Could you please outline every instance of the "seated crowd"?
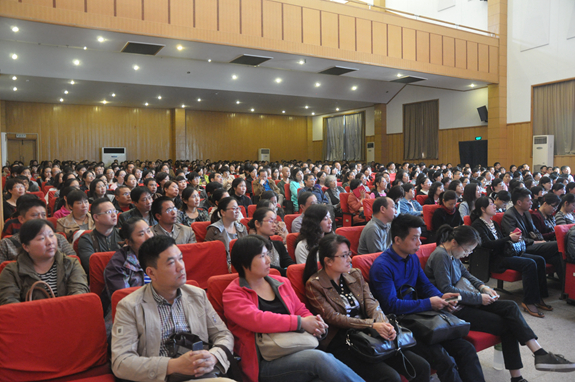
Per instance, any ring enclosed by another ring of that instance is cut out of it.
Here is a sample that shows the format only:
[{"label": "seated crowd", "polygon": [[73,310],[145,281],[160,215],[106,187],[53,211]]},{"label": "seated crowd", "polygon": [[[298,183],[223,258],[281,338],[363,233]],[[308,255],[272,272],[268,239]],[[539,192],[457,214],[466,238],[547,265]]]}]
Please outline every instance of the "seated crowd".
[{"label": "seated crowd", "polygon": [[[568,166],[544,168],[533,174],[526,164],[506,170],[498,163],[488,167],[412,164],[277,162],[143,161],[105,164],[94,162],[60,162],[56,160],[3,167],[6,194],[3,203],[5,224],[0,243],[0,263],[8,262],[0,274],[0,305],[89,292],[90,259],[95,253],[114,252],[104,269],[101,299],[111,347],[111,369],[117,378],[130,381],[207,379],[233,377],[234,353],[239,356],[243,381],[402,381],[429,381],[433,369],[442,382],[473,382],[485,380],[475,347],[461,336],[432,344],[418,338],[415,345],[384,359],[368,360],[350,349],[349,331],[366,329],[383,340],[392,341],[400,334],[394,317],[432,311],[448,312],[470,323],[470,330],[500,336],[506,368],[513,382],[524,382],[519,344],[526,346],[533,354],[537,371],[575,371],[575,363],[543,349],[515,302],[503,299],[468,270],[461,261],[477,248],[488,252],[490,272],[499,273],[511,269],[522,273],[524,312],[539,319],[554,309],[543,300],[549,296],[546,264],[552,264],[562,286],[565,277],[554,226],[575,223],[575,185]],[[179,245],[220,240],[224,245],[229,273],[237,273],[222,294],[223,315],[214,308],[203,289],[187,284],[186,268]],[[363,226],[357,248],[358,255],[379,254],[369,271],[369,281],[352,264],[351,242],[334,232],[348,214],[352,225]],[[182,332],[195,335],[194,347],[180,354],[174,346],[175,337]],[[301,301],[287,268],[304,266],[301,281],[307,301]],[[423,269],[417,256],[422,241],[438,244]],[[119,302],[113,318],[112,294],[129,287],[140,287]],[[298,344],[289,350],[278,351],[280,341]],[[515,242],[525,248],[514,255],[508,252]]]}]

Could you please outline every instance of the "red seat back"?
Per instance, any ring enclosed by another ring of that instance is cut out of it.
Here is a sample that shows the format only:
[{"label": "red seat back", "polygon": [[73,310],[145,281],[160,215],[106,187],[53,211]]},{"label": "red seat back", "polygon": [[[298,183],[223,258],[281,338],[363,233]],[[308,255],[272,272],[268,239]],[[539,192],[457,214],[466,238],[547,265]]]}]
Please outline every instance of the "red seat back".
[{"label": "red seat back", "polygon": [[436,244],[434,243],[430,243],[432,244],[427,244],[421,245],[419,250],[417,251],[416,255],[418,256],[422,269],[425,269],[426,264],[428,259],[432,252],[436,249]]},{"label": "red seat back", "polygon": [[345,189],[346,193],[350,193],[350,186],[346,186]]},{"label": "red seat back", "polygon": [[369,275],[370,269],[372,265],[375,260],[381,253],[376,253],[372,254],[358,255],[352,258],[352,267],[360,270],[365,280],[369,283]]},{"label": "red seat back", "polygon": [[51,185],[45,184],[43,185],[42,186],[42,191],[44,192],[45,196],[53,186]]},{"label": "red seat back", "polygon": [[556,225],[555,228],[556,238],[558,246],[558,251],[562,253],[563,259],[566,259],[566,236],[568,232],[571,227],[575,226],[575,224],[570,224],[566,225]]},{"label": "red seat back", "polygon": [[350,249],[354,257],[358,252],[359,239],[364,228],[364,226],[357,226],[355,227],[342,227],[336,229],[336,234],[341,235],[345,237],[350,241],[351,247]]},{"label": "red seat back", "polygon": [[196,280],[202,289],[206,289],[209,277],[229,273],[225,245],[219,240],[207,242],[177,245],[180,250],[181,250],[187,273],[187,279]]},{"label": "red seat back", "polygon": [[303,281],[303,277],[305,266],[305,264],[292,264],[287,269],[287,276],[293,288],[301,302],[308,306],[308,301],[305,292],[305,285]]},{"label": "red seat back", "polygon": [[284,185],[284,189],[285,199],[289,201],[291,201],[291,196],[290,185],[291,184],[287,183],[285,184]]},{"label": "red seat back", "polygon": [[243,217],[247,217],[249,215],[247,215],[245,207],[242,205],[240,206],[239,207]]},{"label": "red seat back", "polygon": [[207,222],[195,222],[191,224],[191,228],[192,228],[195,234],[197,242],[199,243],[204,242],[208,226],[212,223],[209,221]]},{"label": "red seat back", "polygon": [[295,252],[297,236],[298,238],[299,234],[300,233],[289,233],[287,236],[286,240],[287,250],[289,255],[292,259],[295,263],[296,261]]},{"label": "red seat back", "polygon": [[429,196],[427,195],[416,195],[416,200],[419,204],[423,206],[423,204],[427,198]]},{"label": "red seat back", "polygon": [[53,226],[55,230],[57,226],[57,224],[58,218],[52,217],[47,217],[46,220],[50,222]]},{"label": "red seat back", "polygon": [[282,179],[277,179],[275,180],[274,180],[276,185],[280,183],[278,182],[281,182]]},{"label": "red seat back", "polygon": [[251,205],[248,206],[247,214],[248,212],[248,217],[252,217],[254,212],[255,212],[257,205],[253,204]]},{"label": "red seat back", "polygon": [[284,221],[286,225],[286,227],[289,233],[293,232],[292,231],[292,224],[293,220],[299,216],[301,214],[289,214],[284,216]]},{"label": "red seat back", "polygon": [[99,297],[94,294],[85,294],[46,299],[23,303],[0,306],[0,316],[2,320],[0,327],[0,378],[4,381],[29,382],[60,378],[83,372],[108,362],[106,332],[102,305]]},{"label": "red seat back", "polygon": [[373,206],[375,199],[364,199],[363,201],[364,215],[366,219],[366,220],[370,220],[372,218],[373,212]]},{"label": "red seat back", "polygon": [[218,314],[223,321],[226,322],[224,313],[222,297],[224,290],[228,287],[229,283],[239,277],[237,273],[232,273],[232,274],[213,276],[208,279],[207,294],[208,298],[214,309]]},{"label": "red seat back", "polygon": [[432,223],[432,220],[433,214],[437,209],[441,207],[438,203],[437,205],[433,204],[435,205],[424,205],[422,206],[423,212],[423,218],[427,228],[428,233],[429,232],[433,232],[434,230]]},{"label": "red seat back", "polygon": [[28,194],[32,194],[38,196],[40,199],[44,200],[45,194],[43,191],[35,191],[33,192],[27,192]]},{"label": "red seat back", "polygon": [[248,225],[249,221],[253,218],[244,218],[240,220],[240,223],[244,225],[248,231],[249,233],[249,227]]},{"label": "red seat back", "polygon": [[469,226],[471,226],[471,217],[468,215],[467,215],[463,217],[464,225]]},{"label": "red seat back", "polygon": [[348,214],[350,213],[348,203],[349,193],[340,193],[340,205],[342,212]]},{"label": "red seat back", "polygon": [[492,220],[498,223],[499,226],[501,227],[502,220],[504,215],[504,213],[496,213],[495,217],[494,215],[492,219]]},{"label": "red seat back", "polygon": [[16,261],[17,260],[8,260],[10,261],[5,261],[1,263],[0,264],[0,274],[4,268],[10,263],[12,263]]},{"label": "red seat back", "polygon": [[101,295],[105,287],[104,276],[104,272],[105,268],[115,252],[113,250],[108,252],[100,252],[92,254],[89,259],[89,266],[90,292],[97,294],[99,296]]}]

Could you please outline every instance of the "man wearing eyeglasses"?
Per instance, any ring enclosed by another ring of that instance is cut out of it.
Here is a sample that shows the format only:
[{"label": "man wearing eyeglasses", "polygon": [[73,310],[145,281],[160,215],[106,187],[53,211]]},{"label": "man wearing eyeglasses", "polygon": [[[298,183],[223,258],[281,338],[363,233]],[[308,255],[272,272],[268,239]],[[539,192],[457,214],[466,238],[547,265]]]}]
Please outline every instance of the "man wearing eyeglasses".
[{"label": "man wearing eyeglasses", "polygon": [[130,188],[126,186],[119,186],[114,192],[115,197],[113,202],[115,209],[124,212],[128,211],[134,207],[132,204],[131,193]]},{"label": "man wearing eyeglasses", "polygon": [[123,213],[119,216],[118,223],[119,228],[132,217],[142,217],[148,224],[151,227],[158,223],[151,213],[151,208],[153,200],[151,191],[147,187],[141,186],[137,186],[131,192],[131,199],[133,202],[135,208]]},{"label": "man wearing eyeglasses", "polygon": [[189,227],[178,223],[178,211],[173,202],[170,198],[164,196],[155,200],[152,204],[151,214],[157,219],[158,223],[152,227],[155,236],[168,236],[174,239],[177,245],[182,244],[196,243],[196,239],[194,231]]},{"label": "man wearing eyeglasses", "polygon": [[119,231],[116,227],[118,218],[117,219],[118,212],[112,203],[106,198],[101,198],[96,200],[92,203],[90,211],[95,224],[95,229],[87,234],[83,234],[78,240],[78,256],[80,257],[81,263],[87,275],[89,275],[89,259],[92,254],[98,252],[102,252],[115,251],[121,248],[122,242]]}]

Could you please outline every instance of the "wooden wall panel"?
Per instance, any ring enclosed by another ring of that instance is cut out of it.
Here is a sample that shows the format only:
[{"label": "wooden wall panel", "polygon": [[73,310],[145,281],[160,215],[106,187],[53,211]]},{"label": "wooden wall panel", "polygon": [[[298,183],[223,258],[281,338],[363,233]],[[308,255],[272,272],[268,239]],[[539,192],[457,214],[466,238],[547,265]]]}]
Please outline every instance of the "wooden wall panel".
[{"label": "wooden wall panel", "polygon": [[492,47],[490,45],[489,50],[489,72],[492,73],[497,73],[498,71],[498,65],[499,61],[498,58],[499,53],[498,52],[498,48]]},{"label": "wooden wall panel", "polygon": [[455,66],[459,68],[466,69],[467,67],[467,45],[465,40],[457,39],[455,41],[455,57],[456,61],[455,62]]},{"label": "wooden wall panel", "polygon": [[481,72],[489,72],[489,48],[487,45],[483,44],[478,44],[478,66],[479,64],[478,70]]},{"label": "wooden wall panel", "polygon": [[404,152],[404,143],[403,132],[398,134],[392,134],[387,136],[387,150],[386,157],[389,158],[389,161],[399,162],[403,162]]},{"label": "wooden wall panel", "polygon": [[339,31],[340,49],[351,51],[356,51],[356,31],[355,18],[343,15],[339,15]]},{"label": "wooden wall panel", "polygon": [[304,44],[308,44],[317,46],[321,46],[321,40],[320,33],[321,35],[320,24],[320,11],[307,8],[303,8],[303,40]]},{"label": "wooden wall panel", "polygon": [[223,32],[238,34],[240,33],[240,19],[238,15],[240,8],[240,0],[219,0],[219,30]]},{"label": "wooden wall panel", "polygon": [[195,27],[199,29],[209,30],[216,31],[218,26],[217,17],[218,16],[217,11],[218,4],[217,1],[211,0],[195,0]]},{"label": "wooden wall panel", "polygon": [[84,12],[84,0],[56,0],[56,7],[58,8],[71,10],[75,11]]},{"label": "wooden wall panel", "polygon": [[334,13],[326,12],[321,12],[322,46],[327,47],[338,49],[339,44],[339,40],[338,36],[339,32],[338,25],[338,15]]},{"label": "wooden wall panel", "polygon": [[415,61],[416,59],[416,30],[407,28],[402,28],[402,49],[403,59]]},{"label": "wooden wall panel", "polygon": [[417,53],[416,58],[418,62],[430,63],[430,34],[426,32],[420,31],[416,31],[416,41]]},{"label": "wooden wall panel", "polygon": [[368,20],[357,18],[356,21],[357,34],[356,38],[357,42],[357,51],[360,52],[372,54],[372,22]]},{"label": "wooden wall panel", "polygon": [[191,158],[227,159],[232,160],[257,159],[257,149],[262,148],[270,148],[272,161],[284,159],[307,159],[308,151],[308,128],[307,117],[296,117],[234,113],[228,113],[201,111],[186,111],[186,124],[189,154]]},{"label": "wooden wall panel", "polygon": [[172,117],[170,110],[164,109],[132,108],[103,106],[59,105],[36,103],[6,102],[6,121],[5,132],[24,133],[37,133],[39,137],[39,160],[50,159],[100,160],[101,147],[106,146],[127,147],[128,160],[143,159],[170,158],[171,129]]},{"label": "wooden wall panel", "polygon": [[109,16],[114,16],[114,0],[87,0],[87,9],[89,13],[99,14]]},{"label": "wooden wall panel", "polygon": [[53,0],[22,0],[22,3],[32,5],[44,6],[49,7],[53,7]]},{"label": "wooden wall panel", "polygon": [[[532,167],[532,139],[533,135],[531,123],[530,121],[521,123],[507,124],[508,131],[507,132],[507,138],[509,142],[509,160],[514,164],[517,163],[521,164],[523,163],[527,163]],[[509,167],[512,163],[507,163],[506,166]]]},{"label": "wooden wall panel", "polygon": [[262,37],[262,30],[262,4],[261,0],[243,0],[240,2],[241,10],[241,26],[242,34],[250,36]]},{"label": "wooden wall panel", "polygon": [[443,36],[443,65],[446,66],[454,67],[455,65],[455,39],[451,37],[445,36]]},{"label": "wooden wall panel", "polygon": [[278,40],[282,40],[282,4],[280,3],[265,1],[263,4],[263,37],[269,39]]},{"label": "wooden wall panel", "polygon": [[170,20],[172,24],[179,26],[187,26],[192,27],[194,18],[194,9],[193,2],[188,0],[170,0]]},{"label": "wooden wall panel", "polygon": [[144,2],[144,20],[161,23],[168,23],[169,14],[168,13],[168,0],[157,0],[149,1],[149,0]]},{"label": "wooden wall panel", "polygon": [[323,141],[313,141],[312,144],[312,156],[310,159],[315,162],[316,161],[322,161],[323,159]]},{"label": "wooden wall panel", "polygon": [[292,42],[301,43],[302,41],[302,8],[288,4],[283,4],[283,16],[284,40]]},{"label": "wooden wall panel", "polygon": [[442,65],[443,61],[443,41],[442,36],[435,34],[430,34],[430,63],[438,65]]},{"label": "wooden wall panel", "polygon": [[398,26],[392,25],[388,25],[388,53],[389,57],[402,58],[402,28]]},{"label": "wooden wall panel", "polygon": [[141,20],[142,18],[142,0],[124,0],[122,1],[116,1],[116,13],[117,17],[136,19]]},{"label": "wooden wall panel", "polygon": [[382,23],[373,21],[373,53],[377,55],[387,56],[387,24]]},{"label": "wooden wall panel", "polygon": [[468,41],[467,44],[467,66],[469,70],[472,70],[477,71],[478,69],[478,44],[474,42]]},{"label": "wooden wall panel", "polygon": [[487,140],[487,126],[477,126],[475,127],[471,127],[439,130],[439,158],[432,163],[452,163],[454,166],[460,162],[459,149],[459,141],[470,141],[474,140],[476,136],[481,136]]}]

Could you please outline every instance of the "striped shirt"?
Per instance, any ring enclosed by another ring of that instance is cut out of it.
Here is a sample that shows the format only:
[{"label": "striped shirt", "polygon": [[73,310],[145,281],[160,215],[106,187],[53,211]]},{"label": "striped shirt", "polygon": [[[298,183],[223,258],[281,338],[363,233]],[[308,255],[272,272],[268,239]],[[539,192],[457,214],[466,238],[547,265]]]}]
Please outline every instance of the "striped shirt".
[{"label": "striped shirt", "polygon": [[[57,284],[57,264],[55,260],[54,262],[50,269],[46,273],[42,274],[37,273],[38,277],[49,285],[54,293],[55,296],[58,297]],[[46,286],[44,286],[44,287],[49,294],[50,292]]]},{"label": "striped shirt", "polygon": [[161,323],[161,331],[162,335],[159,356],[164,357],[169,356],[165,341],[174,333],[191,333],[189,325],[186,319],[181,297],[183,292],[178,288],[176,297],[172,305],[163,297],[158,294],[152,286],[153,297],[157,305]]}]

